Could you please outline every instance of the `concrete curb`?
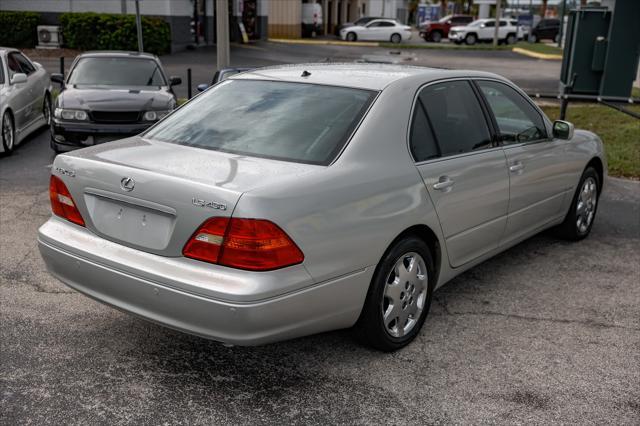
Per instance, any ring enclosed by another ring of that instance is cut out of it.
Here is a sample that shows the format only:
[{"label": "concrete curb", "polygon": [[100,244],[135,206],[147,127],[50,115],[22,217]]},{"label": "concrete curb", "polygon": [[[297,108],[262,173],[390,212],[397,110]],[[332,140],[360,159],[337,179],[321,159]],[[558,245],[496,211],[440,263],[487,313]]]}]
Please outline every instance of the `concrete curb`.
[{"label": "concrete curb", "polygon": [[525,49],[514,47],[511,52],[517,53],[522,55],[539,59],[548,60],[562,60],[563,56],[558,54],[546,54],[535,52]]},{"label": "concrete curb", "polygon": [[287,39],[269,38],[268,41],[271,42],[287,44],[315,45],[325,45],[348,46],[356,46],[375,47],[379,47],[381,43],[373,42],[353,42],[334,40],[321,40],[299,39]]}]

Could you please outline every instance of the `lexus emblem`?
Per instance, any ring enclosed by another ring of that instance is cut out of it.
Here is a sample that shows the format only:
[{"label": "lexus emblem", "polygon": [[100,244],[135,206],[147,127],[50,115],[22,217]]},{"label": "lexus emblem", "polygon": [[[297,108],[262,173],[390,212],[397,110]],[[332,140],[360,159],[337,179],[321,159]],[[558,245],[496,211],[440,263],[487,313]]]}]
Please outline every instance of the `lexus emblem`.
[{"label": "lexus emblem", "polygon": [[121,188],[125,191],[129,192],[133,190],[135,186],[135,182],[132,178],[128,177],[125,177],[121,179]]}]

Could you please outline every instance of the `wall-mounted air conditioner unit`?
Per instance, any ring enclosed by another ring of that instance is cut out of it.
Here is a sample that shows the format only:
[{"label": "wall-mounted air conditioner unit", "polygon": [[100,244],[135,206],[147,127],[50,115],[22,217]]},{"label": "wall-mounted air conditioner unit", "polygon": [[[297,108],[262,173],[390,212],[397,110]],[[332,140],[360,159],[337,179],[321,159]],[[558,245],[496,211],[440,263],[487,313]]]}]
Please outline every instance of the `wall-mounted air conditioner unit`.
[{"label": "wall-mounted air conditioner unit", "polygon": [[37,26],[38,45],[35,47],[43,49],[51,49],[60,48],[62,40],[59,26]]}]

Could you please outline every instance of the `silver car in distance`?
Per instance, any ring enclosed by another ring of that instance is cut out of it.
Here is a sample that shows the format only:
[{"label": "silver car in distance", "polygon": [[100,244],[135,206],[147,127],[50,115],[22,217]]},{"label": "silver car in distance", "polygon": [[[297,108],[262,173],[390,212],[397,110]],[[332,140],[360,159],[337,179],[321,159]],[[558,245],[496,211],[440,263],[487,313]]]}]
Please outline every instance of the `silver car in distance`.
[{"label": "silver car in distance", "polygon": [[174,329],[235,345],[255,345],[353,326],[366,343],[387,352],[408,344],[419,332],[427,316],[434,290],[464,271],[544,229],[554,227],[561,236],[576,241],[589,235],[607,168],[600,138],[560,120],[552,123],[526,95],[506,79],[490,73],[370,64],[311,64],[260,69],[238,74],[207,90],[139,136],[56,156],[49,188],[53,215],[38,231],[39,248],[50,272],[69,286],[97,300]]},{"label": "silver car in distance", "polygon": [[41,64],[33,62],[17,49],[12,48],[0,47],[0,153],[11,154],[17,145],[24,141],[28,135],[45,125],[49,125],[51,117],[51,85],[48,74]]}]

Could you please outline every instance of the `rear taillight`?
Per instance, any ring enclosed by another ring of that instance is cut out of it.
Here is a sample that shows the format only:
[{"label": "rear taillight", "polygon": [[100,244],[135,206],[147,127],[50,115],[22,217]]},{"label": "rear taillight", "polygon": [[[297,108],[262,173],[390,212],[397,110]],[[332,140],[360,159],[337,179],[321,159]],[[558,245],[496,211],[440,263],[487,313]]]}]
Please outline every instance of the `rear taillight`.
[{"label": "rear taillight", "polygon": [[80,213],[77,208],[73,199],[68,189],[61,179],[52,175],[50,179],[49,194],[50,195],[51,207],[54,214],[81,226],[85,226],[85,223]]},{"label": "rear taillight", "polygon": [[229,218],[213,218],[206,221],[193,235],[183,249],[183,256],[234,268],[257,271],[273,270],[300,263],[304,260],[304,255],[284,231],[275,224],[267,220],[257,219]]}]

